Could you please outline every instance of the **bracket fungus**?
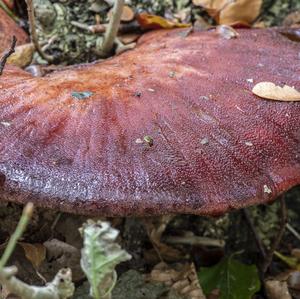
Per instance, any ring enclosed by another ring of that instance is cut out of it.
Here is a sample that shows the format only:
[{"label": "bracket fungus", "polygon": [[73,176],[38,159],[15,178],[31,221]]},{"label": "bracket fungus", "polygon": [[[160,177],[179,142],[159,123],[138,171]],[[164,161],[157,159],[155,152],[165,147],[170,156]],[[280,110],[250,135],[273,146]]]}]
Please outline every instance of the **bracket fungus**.
[{"label": "bracket fungus", "polygon": [[300,88],[300,74],[299,45],[283,36],[275,29],[238,29],[239,38],[227,40],[218,36],[214,30],[203,32],[187,29],[176,29],[169,31],[154,31],[143,36],[135,49],[106,61],[55,72],[44,77],[35,77],[13,66],[8,66],[0,80],[0,166],[1,200],[23,203],[30,200],[41,206],[82,214],[114,216],[143,215],[154,215],[170,213],[188,213],[210,215],[274,200],[279,194],[300,183],[300,102],[275,102],[258,98],[251,91],[255,83],[266,81]]}]

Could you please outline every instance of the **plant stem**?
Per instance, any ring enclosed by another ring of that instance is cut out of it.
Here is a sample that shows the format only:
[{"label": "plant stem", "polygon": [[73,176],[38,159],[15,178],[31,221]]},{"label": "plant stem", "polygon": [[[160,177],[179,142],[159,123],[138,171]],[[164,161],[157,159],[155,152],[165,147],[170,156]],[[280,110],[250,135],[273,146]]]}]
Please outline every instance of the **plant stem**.
[{"label": "plant stem", "polygon": [[19,18],[16,16],[14,14],[5,4],[2,0],[0,0],[0,8],[1,8],[6,12],[8,16],[12,18],[15,22],[19,22]]},{"label": "plant stem", "polygon": [[22,215],[15,230],[10,239],[0,260],[0,271],[2,271],[10,257],[19,239],[23,234],[25,230],[32,215],[34,207],[32,203],[28,203],[24,208],[22,214]]},{"label": "plant stem", "polygon": [[116,0],[113,9],[112,15],[107,29],[104,38],[100,52],[101,52],[104,57],[109,55],[112,51],[119,28],[121,22],[121,18],[125,1],[123,0]]},{"label": "plant stem", "polygon": [[50,63],[54,61],[54,57],[45,53],[41,48],[39,44],[35,26],[35,20],[34,11],[33,0],[26,0],[27,6],[28,17],[30,30],[31,39],[36,49],[40,56],[48,62]]}]

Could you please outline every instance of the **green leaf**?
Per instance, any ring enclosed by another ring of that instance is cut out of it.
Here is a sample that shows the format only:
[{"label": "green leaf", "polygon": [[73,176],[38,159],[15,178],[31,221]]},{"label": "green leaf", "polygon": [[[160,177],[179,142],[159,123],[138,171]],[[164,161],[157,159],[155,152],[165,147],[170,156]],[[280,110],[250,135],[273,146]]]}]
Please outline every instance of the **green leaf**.
[{"label": "green leaf", "polygon": [[118,245],[115,241],[119,233],[116,229],[112,228],[109,223],[100,221],[96,222],[90,220],[82,226],[81,232],[83,236],[84,246],[81,253],[81,266],[88,279],[91,287],[90,292],[91,296],[97,299],[104,298],[110,298],[105,296],[111,292],[116,280],[116,276],[115,267],[120,263],[131,259],[130,255]]},{"label": "green leaf", "polygon": [[215,289],[219,289],[220,293],[220,297],[217,299],[251,299],[256,292],[260,290],[260,282],[258,273],[257,269],[255,265],[251,265],[251,266],[243,264],[238,261],[234,260],[232,256],[224,259],[216,265],[210,268],[201,268],[198,275],[201,286],[204,292],[207,296]]}]

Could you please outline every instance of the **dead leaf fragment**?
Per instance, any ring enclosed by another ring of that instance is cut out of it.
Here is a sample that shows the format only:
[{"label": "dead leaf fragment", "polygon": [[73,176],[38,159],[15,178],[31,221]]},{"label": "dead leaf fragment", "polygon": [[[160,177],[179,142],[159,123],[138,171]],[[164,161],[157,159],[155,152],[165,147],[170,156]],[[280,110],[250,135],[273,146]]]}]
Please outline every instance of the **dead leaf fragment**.
[{"label": "dead leaf fragment", "polygon": [[151,272],[151,276],[150,280],[153,282],[160,282],[173,289],[180,295],[184,296],[185,298],[196,299],[206,299],[199,282],[197,274],[194,264],[181,264],[174,268],[164,263],[160,263],[154,267],[154,268]]},{"label": "dead leaf fragment", "polygon": [[255,20],[259,14],[262,4],[262,0],[235,0],[237,1],[229,0],[193,0],[193,4],[197,6],[201,6],[205,8],[210,15],[220,24],[224,24],[231,25],[237,23],[247,24],[251,24]]},{"label": "dead leaf fragment", "polygon": [[33,244],[22,242],[19,243],[24,250],[26,258],[30,261],[35,269],[38,269],[41,263],[45,260],[46,256],[46,247],[42,244]]},{"label": "dead leaf fragment", "polygon": [[180,23],[178,22],[169,20],[159,16],[145,13],[142,13],[137,16],[137,20],[140,26],[144,29],[163,29],[182,28],[186,28],[192,26],[189,24]]},{"label": "dead leaf fragment", "polygon": [[288,289],[288,287],[287,282],[283,281],[275,280],[268,280],[266,281],[265,282],[265,288],[269,299],[292,299],[292,298]]},{"label": "dead leaf fragment", "polygon": [[262,98],[279,101],[300,101],[300,92],[298,91],[293,87],[287,86],[289,85],[285,85],[282,87],[278,86],[271,82],[260,82],[253,87],[252,92],[256,95]]},{"label": "dead leaf fragment", "polygon": [[33,44],[31,43],[26,43],[28,44],[21,45],[16,47],[15,49],[15,53],[14,53],[8,58],[7,63],[12,64],[21,68],[24,68],[30,64],[32,60],[35,48]]},{"label": "dead leaf fragment", "polygon": [[[128,6],[126,4],[123,8],[122,16],[121,17],[121,21],[124,22],[129,22],[133,20],[135,16],[135,12]],[[112,15],[113,11],[113,9],[111,9],[108,13],[108,18],[110,19]]]}]

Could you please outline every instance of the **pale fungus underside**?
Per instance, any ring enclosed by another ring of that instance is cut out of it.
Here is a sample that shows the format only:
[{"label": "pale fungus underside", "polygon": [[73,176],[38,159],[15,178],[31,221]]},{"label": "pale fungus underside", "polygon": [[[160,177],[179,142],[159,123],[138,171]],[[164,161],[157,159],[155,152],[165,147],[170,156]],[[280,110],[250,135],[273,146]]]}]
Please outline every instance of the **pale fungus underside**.
[{"label": "pale fungus underside", "polygon": [[240,29],[238,38],[227,40],[219,36],[214,30],[207,32],[191,32],[185,36],[181,30],[159,31],[147,34],[140,40],[136,49],[100,63],[78,67],[53,73],[38,79],[15,67],[7,66],[0,80],[0,172],[1,200],[21,203],[32,201],[39,206],[82,214],[116,216],[141,215],[154,215],[170,213],[186,213],[210,215],[274,200],[279,195],[300,182],[300,102],[274,102],[259,98],[250,92],[256,83],[264,81],[300,88],[300,75],[299,44],[292,42],[273,29],[258,30]]}]

